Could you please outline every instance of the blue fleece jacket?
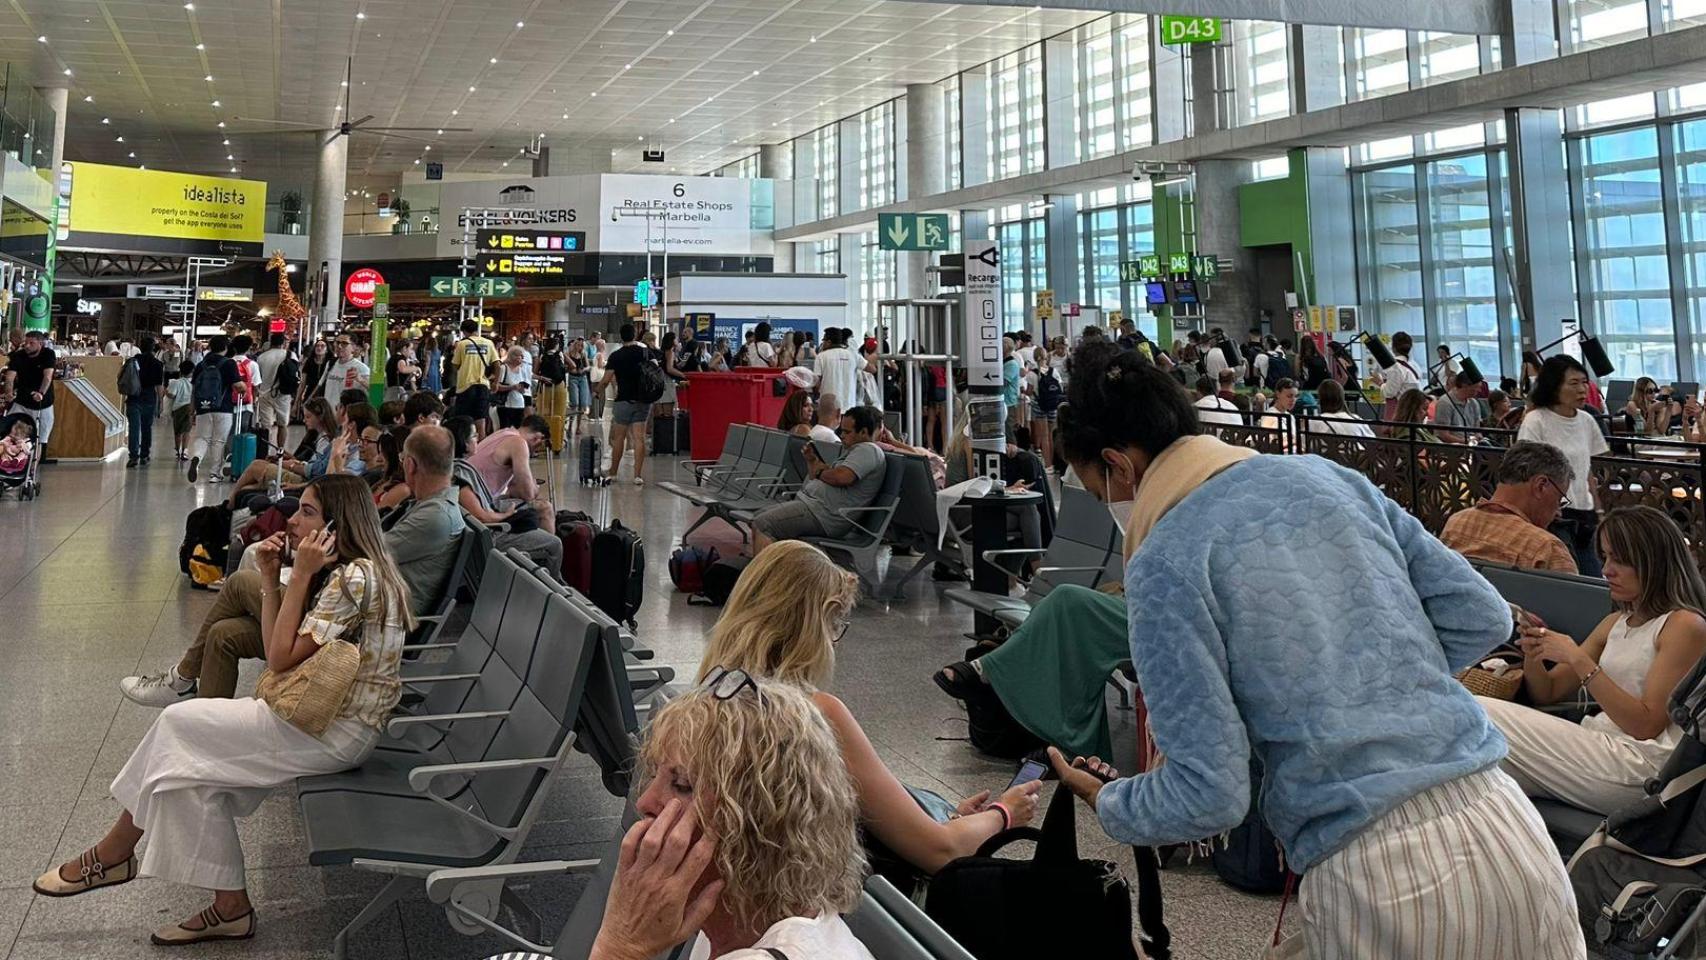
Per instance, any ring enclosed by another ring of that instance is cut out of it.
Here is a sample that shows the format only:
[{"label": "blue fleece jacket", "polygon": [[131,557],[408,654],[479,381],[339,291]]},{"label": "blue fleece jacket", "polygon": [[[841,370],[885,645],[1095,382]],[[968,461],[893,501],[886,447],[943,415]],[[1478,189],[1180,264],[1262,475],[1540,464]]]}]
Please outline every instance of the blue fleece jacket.
[{"label": "blue fleece jacket", "polygon": [[1308,868],[1340,849],[1367,825],[1429,787],[1490,767],[1505,757],[1506,742],[1454,674],[1509,637],[1510,608],[1483,578],[1361,475],[1314,456],[1260,456],[1235,465],[1208,481],[1165,514],[1128,563],[1125,574],[1133,659],[1155,741],[1166,759],[1155,771],[1109,784],[1099,793],[1098,816],[1107,834],[1124,843],[1154,845],[1210,837],[1239,825],[1249,808],[1251,750],[1265,772],[1260,808],[1295,870]]}]

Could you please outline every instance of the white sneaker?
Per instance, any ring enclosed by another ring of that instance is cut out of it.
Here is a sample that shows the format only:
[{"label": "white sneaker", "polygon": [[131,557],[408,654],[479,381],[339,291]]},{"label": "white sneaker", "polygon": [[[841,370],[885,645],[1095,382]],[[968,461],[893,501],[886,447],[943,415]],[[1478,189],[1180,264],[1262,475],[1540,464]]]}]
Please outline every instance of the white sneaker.
[{"label": "white sneaker", "polygon": [[174,670],[154,675],[126,677],[120,681],[121,694],[133,702],[146,707],[163,708],[177,702],[194,697],[197,692],[197,682],[193,680],[178,680]]}]

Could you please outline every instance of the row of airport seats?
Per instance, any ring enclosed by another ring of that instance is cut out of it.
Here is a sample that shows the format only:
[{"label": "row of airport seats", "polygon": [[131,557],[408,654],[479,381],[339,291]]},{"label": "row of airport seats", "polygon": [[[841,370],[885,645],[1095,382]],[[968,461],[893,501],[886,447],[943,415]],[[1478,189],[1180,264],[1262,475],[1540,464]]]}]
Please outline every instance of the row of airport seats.
[{"label": "row of airport seats", "polygon": [[[718,460],[681,462],[693,474],[695,483],[661,482],[658,486],[705,511],[683,534],[684,539],[705,523],[718,518],[740,529],[744,540],[756,514],[791,497],[805,481],[806,467],[803,451],[808,438],[755,424],[731,424]],[[878,562],[885,547],[908,547],[921,558],[896,584],[890,595],[899,597],[910,580],[927,570],[932,562],[950,556],[943,552],[935,502],[936,489],[929,464],[924,457],[890,451],[882,487],[870,506],[844,509],[843,515],[853,526],[852,533],[840,538],[808,538],[811,543],[854,570],[870,593],[878,593],[883,579]],[[820,442],[816,445],[825,462],[834,463],[841,445]]]}]

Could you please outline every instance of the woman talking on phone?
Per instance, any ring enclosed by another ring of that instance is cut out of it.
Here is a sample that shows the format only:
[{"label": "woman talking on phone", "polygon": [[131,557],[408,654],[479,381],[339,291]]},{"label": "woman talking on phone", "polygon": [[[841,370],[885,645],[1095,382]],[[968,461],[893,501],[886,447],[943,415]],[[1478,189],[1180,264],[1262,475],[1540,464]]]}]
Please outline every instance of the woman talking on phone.
[{"label": "woman talking on phone", "polygon": [[707,644],[700,670],[701,682],[715,669],[724,668],[805,688],[835,733],[858,796],[861,823],[877,869],[899,883],[936,872],[949,861],[975,853],[980,845],[1008,826],[1028,825],[1035,813],[1040,781],[1016,784],[994,799],[987,789],[952,806],[937,796],[905,787],[881,760],[846,704],[823,689],[831,681],[835,645],[845,631],[858,598],[858,578],[839,567],[817,548],[797,541],[776,542],[757,557],[742,574]]},{"label": "woman talking on phone", "polygon": [[1668,701],[1674,688],[1706,651],[1706,585],[1675,522],[1653,507],[1637,506],[1609,511],[1597,529],[1605,576],[1615,608],[1582,644],[1530,618],[1521,627],[1524,685],[1533,704],[1561,703],[1587,691],[1603,710],[1577,723],[1516,703],[1478,697],[1511,746],[1503,765],[1530,796],[1555,798],[1602,815],[1645,797],[1644,783],[1656,775],[1682,736],[1669,714]]},{"label": "woman talking on phone", "polygon": [[[412,622],[406,588],[391,559],[368,486],[356,476],[329,476],[310,481],[285,532],[257,544],[263,614],[260,619],[267,669],[262,689],[311,664],[312,685],[348,686],[341,707],[317,734],[280,715],[268,699],[186,699],[164,709],[111,785],[111,795],[126,811],[93,848],[36,879],[33,890],[47,897],[70,897],[148,875],[214,892],[212,903],[187,919],[158,929],[150,937],[156,945],[178,945],[253,937],[257,921],[248,894],[236,819],[252,814],[271,791],[302,776],[337,772],[360,765],[367,757],[399,696],[398,668],[404,637]],[[348,641],[359,658],[352,675],[314,662],[328,653],[335,641]],[[282,576],[282,554],[295,551],[289,579]],[[139,864],[135,851],[145,835],[149,841]]]},{"label": "woman talking on phone", "polygon": [[[1214,837],[1241,824],[1252,802],[1252,759],[1263,771],[1260,812],[1280,841],[1290,868],[1300,874],[1301,943],[1313,960],[1428,957],[1455,960],[1565,960],[1586,955],[1567,876],[1538,814],[1512,778],[1499,769],[1506,743],[1455,675],[1510,635],[1511,609],[1480,575],[1362,476],[1314,456],[1261,456],[1206,435],[1180,385],[1140,357],[1111,344],[1087,343],[1078,351],[1058,434],[1063,451],[1087,490],[1108,504],[1126,537],[1125,595],[1131,656],[1161,763],[1148,772],[1106,784],[1051,749],[1061,781],[1093,807],[1105,832],[1123,844],[1155,846]],[[1263,553],[1260,566],[1247,563],[1252,544]]]}]

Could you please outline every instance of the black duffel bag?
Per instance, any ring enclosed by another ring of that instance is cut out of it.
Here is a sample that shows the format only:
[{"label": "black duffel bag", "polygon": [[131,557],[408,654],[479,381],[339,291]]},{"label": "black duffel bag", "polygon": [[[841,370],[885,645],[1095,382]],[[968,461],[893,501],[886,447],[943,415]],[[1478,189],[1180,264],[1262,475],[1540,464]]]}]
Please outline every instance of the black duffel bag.
[{"label": "black duffel bag", "polygon": [[[1074,795],[1063,786],[1058,786],[1048,808],[1042,828],[1018,827],[1003,831],[984,843],[975,855],[950,862],[930,880],[924,911],[978,960],[1033,960],[1060,955],[1063,931],[1071,944],[1071,955],[1106,960],[1129,960],[1137,955],[1133,944],[1131,895],[1128,882],[1113,862],[1078,858]],[[1014,841],[1035,841],[1037,845],[1031,860],[1002,859],[994,854]]]}]

